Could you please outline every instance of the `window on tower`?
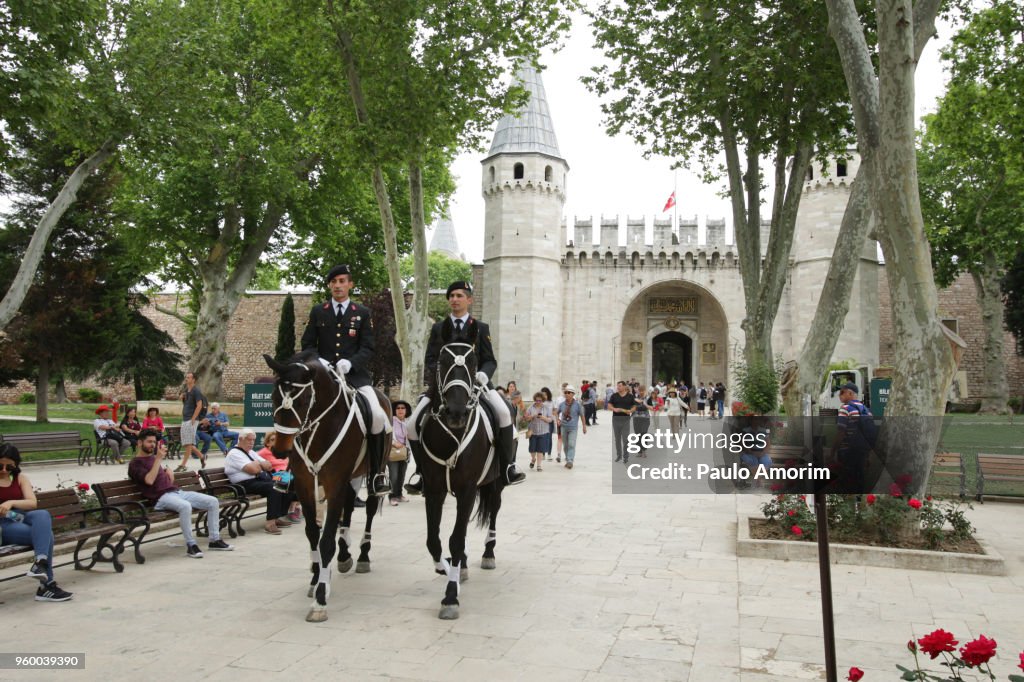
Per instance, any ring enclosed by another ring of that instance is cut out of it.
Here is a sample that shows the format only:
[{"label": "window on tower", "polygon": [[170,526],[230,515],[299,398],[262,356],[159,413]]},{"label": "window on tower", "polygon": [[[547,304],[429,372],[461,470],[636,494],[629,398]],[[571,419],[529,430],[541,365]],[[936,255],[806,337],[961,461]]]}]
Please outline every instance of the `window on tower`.
[{"label": "window on tower", "polygon": [[493,184],[495,181],[496,173],[495,168],[492,164],[489,169],[489,174],[490,182]]},{"label": "window on tower", "polygon": [[807,170],[806,181],[810,181],[814,179],[813,167],[809,166]]},{"label": "window on tower", "polygon": [[514,179],[524,179],[524,167],[522,163],[515,163],[513,170],[513,175]]},{"label": "window on tower", "polygon": [[544,173],[544,180],[547,182],[552,182],[553,178],[553,170],[551,166],[546,166]]}]

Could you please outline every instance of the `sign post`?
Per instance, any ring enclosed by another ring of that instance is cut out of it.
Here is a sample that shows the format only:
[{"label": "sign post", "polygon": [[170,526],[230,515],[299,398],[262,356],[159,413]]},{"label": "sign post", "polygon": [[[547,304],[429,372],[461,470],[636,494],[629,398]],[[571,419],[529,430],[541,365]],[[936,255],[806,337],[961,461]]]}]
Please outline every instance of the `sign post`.
[{"label": "sign post", "polygon": [[275,384],[260,383],[262,384],[246,384],[245,388],[243,424],[248,428],[252,428],[261,434],[274,426],[273,416],[272,392]]}]

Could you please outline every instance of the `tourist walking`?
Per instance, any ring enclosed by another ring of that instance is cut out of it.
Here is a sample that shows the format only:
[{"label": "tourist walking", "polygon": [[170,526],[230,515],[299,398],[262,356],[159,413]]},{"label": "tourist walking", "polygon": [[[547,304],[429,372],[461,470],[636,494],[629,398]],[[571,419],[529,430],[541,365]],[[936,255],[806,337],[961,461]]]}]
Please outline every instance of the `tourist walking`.
[{"label": "tourist walking", "polygon": [[585,416],[585,411],[580,401],[575,399],[575,390],[572,386],[568,386],[563,390],[564,400],[559,409],[558,420],[565,450],[565,467],[570,470],[574,468],[575,451],[580,421],[582,421],[582,431],[586,435],[587,427]]},{"label": "tourist walking", "polygon": [[[648,433],[651,422],[651,414],[647,389],[644,385],[638,385],[636,397],[635,395],[636,409],[632,418],[632,425],[633,433],[639,436]],[[636,457],[643,458],[647,457],[646,450],[638,437],[637,442],[639,449]]]},{"label": "tourist walking", "polygon": [[544,393],[538,391],[533,397],[533,402],[527,409],[525,415],[528,422],[529,448],[531,459],[530,468],[541,472],[545,453],[550,452],[551,442],[551,431],[550,426],[553,420],[550,406],[550,402],[546,401]]},{"label": "tourist walking", "polygon": [[616,462],[621,461],[628,463],[629,454],[626,445],[632,415],[637,410],[636,399],[629,391],[625,381],[618,381],[617,390],[606,400],[606,408],[613,413],[612,423],[613,441]]}]

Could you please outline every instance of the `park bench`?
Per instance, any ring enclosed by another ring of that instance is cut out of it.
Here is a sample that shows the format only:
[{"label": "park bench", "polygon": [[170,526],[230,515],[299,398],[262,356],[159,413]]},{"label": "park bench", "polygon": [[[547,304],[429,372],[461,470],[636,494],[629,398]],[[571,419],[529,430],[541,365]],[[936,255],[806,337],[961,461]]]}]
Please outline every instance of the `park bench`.
[{"label": "park bench", "polygon": [[[241,526],[241,522],[250,507],[251,502],[244,489],[239,485],[231,483],[224,467],[201,469],[199,473],[208,494],[217,494],[209,491],[220,491],[233,490],[237,496],[241,508],[232,514],[236,535],[245,535],[245,531]],[[234,531],[231,535],[235,537]]]},{"label": "park bench", "polygon": [[[154,523],[178,519],[177,513],[169,511],[155,510],[152,503],[142,493],[140,486],[130,479],[93,484],[92,487],[102,504],[124,510],[126,521],[134,529],[142,529],[137,535],[133,533],[133,538],[136,543],[136,552]],[[227,489],[211,491],[203,488],[198,475],[195,471],[175,473],[174,482],[180,489],[208,494],[212,492],[228,495],[220,499],[220,526],[228,531],[231,537],[236,537],[235,529],[238,524],[235,520],[235,515],[241,513],[244,509],[242,502],[245,498],[232,489]],[[194,528],[196,536],[209,536],[205,511],[195,510]]]},{"label": "park bench", "polygon": [[[73,489],[59,489],[37,493],[37,509],[49,511],[53,520],[54,546],[75,541],[74,564],[75,570],[89,570],[98,562],[111,563],[117,573],[123,572],[124,568],[120,560],[126,541],[130,541],[131,525],[126,522],[125,516],[120,509],[103,506],[96,508],[85,508],[78,494]],[[16,545],[0,546],[0,558],[21,553],[33,554],[32,546]],[[86,542],[93,538],[99,539],[87,563],[79,555]],[[141,564],[140,557],[136,546],[136,561]]]},{"label": "park bench", "polygon": [[935,453],[932,465],[932,475],[941,479],[956,479],[958,486],[958,495],[962,498],[966,497],[966,465],[960,453]]},{"label": "park bench", "polygon": [[165,433],[168,451],[164,459],[182,458],[181,449],[182,451],[181,434],[181,425],[175,426],[165,426]]},{"label": "park bench", "polygon": [[0,442],[9,443],[17,448],[21,454],[29,453],[71,451],[77,453],[77,460],[79,465],[90,464],[93,451],[92,445],[89,440],[82,438],[79,431],[50,431],[48,432],[26,433],[16,433],[0,436]]},{"label": "park bench", "polygon": [[799,466],[801,466],[810,460],[810,455],[802,445],[798,446],[780,445],[770,444],[767,451],[772,460],[774,466],[788,466],[794,462]]},{"label": "park bench", "polygon": [[981,502],[985,494],[991,495],[996,494],[1005,495],[1010,493],[985,493],[985,483],[998,481],[1005,482],[1014,482],[1024,484],[1024,456],[1014,455],[984,454],[980,452],[977,456],[977,470],[978,478],[976,499]]}]

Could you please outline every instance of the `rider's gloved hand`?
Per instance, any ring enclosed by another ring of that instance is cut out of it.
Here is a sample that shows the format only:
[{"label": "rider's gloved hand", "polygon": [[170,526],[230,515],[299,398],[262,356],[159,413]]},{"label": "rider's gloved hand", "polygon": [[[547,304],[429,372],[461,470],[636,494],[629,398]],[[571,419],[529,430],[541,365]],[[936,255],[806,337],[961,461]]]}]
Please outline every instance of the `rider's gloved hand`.
[{"label": "rider's gloved hand", "polygon": [[350,361],[346,359],[340,359],[337,364],[338,369],[344,374],[348,374],[353,366]]},{"label": "rider's gloved hand", "polygon": [[478,384],[483,387],[486,387],[489,381],[489,378],[486,373],[482,371],[478,371],[475,378]]}]

